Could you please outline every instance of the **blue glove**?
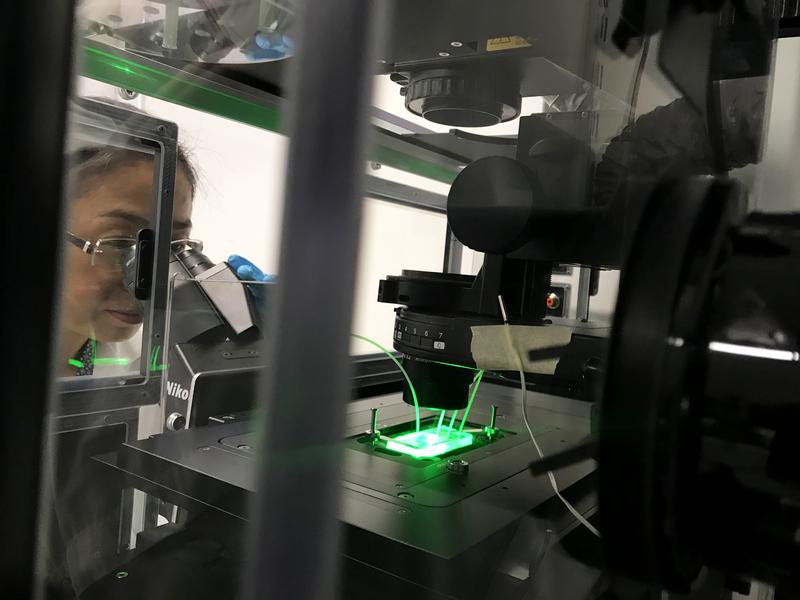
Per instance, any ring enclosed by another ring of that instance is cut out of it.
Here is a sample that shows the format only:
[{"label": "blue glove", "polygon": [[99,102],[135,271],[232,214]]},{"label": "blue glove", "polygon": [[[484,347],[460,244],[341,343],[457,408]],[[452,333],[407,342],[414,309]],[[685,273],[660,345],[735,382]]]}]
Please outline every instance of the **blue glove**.
[{"label": "blue glove", "polygon": [[294,54],[294,44],[292,39],[288,36],[277,32],[271,33],[260,32],[239,48],[248,60],[255,61],[270,61],[283,59]]},{"label": "blue glove", "polygon": [[[259,268],[247,259],[238,255],[232,255],[228,257],[227,262],[240,280],[246,281],[272,283],[276,283],[276,277],[271,275],[266,274]],[[263,285],[250,285],[248,288],[256,302],[257,309],[261,316],[264,317],[267,304],[267,286]]]}]

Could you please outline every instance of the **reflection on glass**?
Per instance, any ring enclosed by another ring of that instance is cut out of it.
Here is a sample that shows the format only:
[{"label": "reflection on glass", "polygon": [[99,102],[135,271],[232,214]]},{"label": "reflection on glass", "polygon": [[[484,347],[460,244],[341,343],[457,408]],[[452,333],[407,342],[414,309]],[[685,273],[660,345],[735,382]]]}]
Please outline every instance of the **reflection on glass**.
[{"label": "reflection on glass", "polygon": [[[157,390],[140,409],[137,395],[122,418],[109,409],[132,395],[124,385],[105,388],[91,408],[103,417],[58,432],[53,580],[84,598],[236,598],[248,562],[247,534],[265,513],[275,517],[259,544],[267,558],[287,567],[286,588],[263,590],[264,597],[292,597],[292,580],[323,564],[343,568],[326,593],[351,600],[376,598],[604,598],[653,596],[650,582],[620,581],[605,571],[602,536],[614,534],[598,520],[593,432],[610,326],[585,322],[601,269],[620,269],[651,192],[665,179],[713,173],[757,161],[767,80],[760,75],[705,82],[718,95],[715,115],[705,115],[692,98],[654,84],[659,45],[646,41],[624,56],[613,50],[620,3],[508,2],[463,1],[463,12],[442,10],[444,4],[409,0],[397,4],[379,63],[397,110],[381,108],[369,159],[398,170],[397,186],[374,182],[364,221],[364,306],[357,306],[353,337],[367,353],[352,358],[352,403],[345,408],[331,403],[337,392],[320,375],[337,357],[307,340],[309,313],[282,326],[284,356],[303,356],[280,391],[281,411],[266,404],[264,381],[277,381],[265,349],[273,283],[257,266],[238,256],[217,260],[191,235],[196,177],[185,152],[178,151],[164,307],[154,307],[130,292],[141,230],[155,227],[161,191],[156,147],[148,151],[115,138],[84,140],[69,156],[71,187],[64,233],[66,254],[58,364],[61,377],[146,372]],[[171,117],[190,106],[263,128],[245,133],[224,123],[206,156],[233,154],[236,160],[210,165],[230,184],[220,205],[230,220],[195,217],[196,235],[220,251],[201,225],[235,243],[245,235],[270,174],[263,129],[275,130],[285,103],[270,97],[278,65],[259,64],[291,55],[295,2],[227,0],[112,3],[88,0],[81,4],[89,75],[142,94]],[[314,519],[335,505],[342,537],[313,561],[288,564],[293,548],[269,537],[323,539],[334,526]],[[348,315],[328,314],[333,295],[352,282],[337,278],[312,312],[340,325]],[[164,338],[147,344],[138,339],[154,309],[164,311]],[[452,238],[484,259],[475,276],[455,273],[463,263]],[[334,120],[318,141],[319,152],[330,152],[342,125]],[[264,460],[281,477],[257,490],[257,465]],[[302,234],[336,230],[310,210]],[[424,193],[407,174],[435,178],[444,189]],[[574,461],[552,464],[534,476],[530,463],[565,455]],[[568,273],[554,271],[553,263],[569,265],[575,309],[565,298]],[[290,422],[265,435],[261,413]],[[323,273],[297,269],[297,283],[325,281]],[[205,115],[193,115],[189,131],[211,129]],[[341,407],[340,419],[319,419],[320,407]],[[341,480],[339,502],[331,502],[334,476]],[[321,255],[309,238],[299,245]],[[286,493],[299,481],[305,493]],[[442,261],[443,238],[452,254]]]},{"label": "reflection on glass", "polygon": [[[110,138],[104,141],[86,140],[68,157],[70,181],[65,237],[67,243],[61,305],[61,327],[57,362],[60,376],[107,376],[140,372],[141,330],[146,308],[132,294],[130,278],[139,230],[153,227],[154,198],[160,197],[155,187],[154,153],[121,145]],[[173,204],[173,236],[178,239],[188,237],[191,230],[192,200],[196,183],[195,171],[184,152],[179,152],[179,164]]]}]

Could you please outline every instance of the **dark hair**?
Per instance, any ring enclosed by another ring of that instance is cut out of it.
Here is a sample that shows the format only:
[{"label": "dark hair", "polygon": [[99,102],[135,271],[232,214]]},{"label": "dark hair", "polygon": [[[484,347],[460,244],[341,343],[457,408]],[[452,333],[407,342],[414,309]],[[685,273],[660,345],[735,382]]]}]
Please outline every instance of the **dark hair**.
[{"label": "dark hair", "polygon": [[[119,168],[132,165],[150,159],[149,155],[130,149],[113,146],[99,146],[84,148],[72,153],[69,158],[69,170],[74,176],[74,183],[78,195],[85,193],[92,182]],[[190,185],[192,198],[194,196],[197,185],[197,173],[188,156],[186,150],[178,145],[177,154],[177,162],[179,169],[182,169]]]},{"label": "dark hair", "polygon": [[[90,183],[98,177],[102,177],[119,168],[149,159],[149,155],[127,148],[110,145],[85,147],[71,153],[68,159],[68,167],[70,172],[74,177],[74,183],[78,195],[85,193]],[[182,169],[190,185],[192,198],[194,196],[198,182],[198,174],[185,147],[178,143],[176,155],[178,168]],[[87,99],[108,104],[141,114],[149,114],[139,109],[108,98],[91,97]]]}]

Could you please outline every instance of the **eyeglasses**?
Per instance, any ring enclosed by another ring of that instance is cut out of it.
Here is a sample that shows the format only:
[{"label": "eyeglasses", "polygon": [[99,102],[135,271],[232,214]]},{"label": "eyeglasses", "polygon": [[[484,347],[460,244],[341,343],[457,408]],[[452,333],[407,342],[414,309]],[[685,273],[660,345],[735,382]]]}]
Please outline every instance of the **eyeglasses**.
[{"label": "eyeglasses", "polygon": [[[90,257],[92,266],[109,271],[121,271],[135,259],[136,251],[136,237],[100,238],[93,242],[81,238],[70,232],[66,232],[67,241],[78,248]],[[180,239],[171,242],[171,250],[176,253],[189,248],[202,252],[203,246],[202,241],[190,239]]]}]

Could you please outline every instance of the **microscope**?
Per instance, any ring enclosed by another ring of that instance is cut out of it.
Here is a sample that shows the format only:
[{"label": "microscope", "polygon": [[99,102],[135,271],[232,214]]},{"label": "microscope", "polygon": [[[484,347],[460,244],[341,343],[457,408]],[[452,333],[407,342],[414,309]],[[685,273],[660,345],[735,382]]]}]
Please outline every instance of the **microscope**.
[{"label": "microscope", "polygon": [[[685,93],[685,105],[670,110],[691,111],[704,121],[709,137],[702,166],[687,170],[679,164],[665,177],[650,177],[631,171],[624,184],[627,192],[609,196],[599,186],[606,171],[574,136],[562,138],[542,116],[521,117],[515,157],[495,156],[474,161],[459,173],[448,194],[448,224],[457,240],[485,256],[477,276],[406,271],[381,281],[378,300],[397,305],[393,344],[417,389],[418,401],[404,388],[404,400],[449,410],[467,407],[472,372],[454,366],[513,372],[522,364],[534,386],[549,379],[555,394],[585,393],[598,402],[594,434],[572,448],[531,463],[531,472],[540,476],[593,457],[599,461],[599,521],[605,558],[613,572],[687,594],[713,569],[724,573],[724,587],[747,595],[752,579],[769,582],[783,593],[798,593],[796,569],[800,561],[800,470],[797,466],[800,414],[796,392],[800,387],[800,321],[792,308],[800,301],[800,220],[797,213],[760,213],[749,210],[743,188],[723,172],[757,159],[758,138],[745,126],[733,134],[726,120],[726,88],[767,73],[769,19],[734,2],[743,21],[723,32],[716,30],[710,15],[674,1],[668,14],[653,2],[637,8],[627,1],[613,40],[624,52],[634,37],[661,32],[660,66]],[[624,269],[610,340],[575,325],[554,324],[545,314],[553,264],[561,262],[592,268]],[[486,98],[435,98],[419,102],[420,78],[434,76],[423,71],[408,75],[407,108],[436,122],[476,124],[489,111],[479,108]],[[703,49],[708,61],[695,72],[679,62],[689,51]],[[513,325],[517,336],[511,348],[496,332],[506,322]],[[496,97],[494,121],[515,112]],[[760,123],[764,108],[757,107],[743,120]],[[636,144],[636,123],[619,137]],[[649,118],[672,118],[663,110],[642,118],[642,132]],[[721,39],[728,45],[724,55],[716,45]],[[615,155],[612,141],[605,158]]]},{"label": "microscope", "polygon": [[[602,559],[584,561],[653,588],[689,593],[713,570],[729,590],[745,591],[750,579],[763,580],[790,594],[797,589],[800,474],[796,466],[800,351],[797,313],[800,225],[796,214],[754,213],[728,170],[757,160],[764,95],[754,91],[752,104],[734,89],[768,73],[769,20],[740,2],[726,3],[624,2],[617,27],[600,26],[602,40],[627,54],[660,32],[659,63],[683,97],[625,124],[627,108],[598,84],[607,65],[586,59],[582,47],[559,38],[596,18],[609,3],[593,3],[585,12],[572,3],[509,2],[506,10],[475,2],[479,14],[465,23],[450,18],[460,2],[398,2],[397,28],[384,62],[409,111],[439,125],[480,128],[520,118],[516,139],[462,132],[420,135],[419,142],[468,159],[454,180],[446,200],[449,231],[465,246],[484,255],[477,275],[407,271],[380,281],[377,301],[396,305],[393,337],[402,399],[368,398],[348,406],[346,437],[341,447],[344,588],[348,598],[372,597],[379,588],[389,597],[524,597],[536,587],[537,542],[581,532],[547,481],[555,473],[564,496],[599,530]],[[126,443],[113,458],[99,457],[100,462],[189,515],[177,537],[190,549],[202,532],[202,559],[229,568],[222,585],[232,595],[249,499],[255,491],[252,472],[262,441],[247,415],[253,396],[231,392],[230,382],[248,369],[224,368],[258,361],[235,352],[220,361],[222,347],[239,339],[248,352],[249,326],[232,330],[216,310],[208,322],[176,345],[170,365],[190,365],[176,397],[167,400],[167,433]],[[621,269],[622,277],[613,326],[554,317],[549,310],[555,264],[586,268],[594,285],[602,269]],[[592,404],[581,416],[534,408],[538,457],[528,435],[524,401],[527,390]],[[201,281],[218,270],[200,256],[178,256],[176,265],[195,276],[183,291],[204,303],[217,300]],[[152,538],[130,561],[130,573],[148,573],[175,549]],[[187,419],[205,377],[220,403]],[[545,97],[553,110],[521,117],[523,97]],[[498,384],[479,411],[473,402],[481,376]],[[217,47],[182,47],[203,60],[232,47],[225,39]],[[525,528],[543,514],[550,516],[547,532]],[[98,583],[98,598],[119,583],[110,576]],[[216,361],[214,368],[195,368],[197,357]],[[177,577],[168,594],[189,593]],[[198,591],[219,598],[219,588],[197,585]],[[597,144],[607,131],[622,131],[609,142]],[[205,569],[185,567],[192,581]],[[181,17],[197,26],[202,14]],[[149,37],[139,47],[155,47]]]}]

